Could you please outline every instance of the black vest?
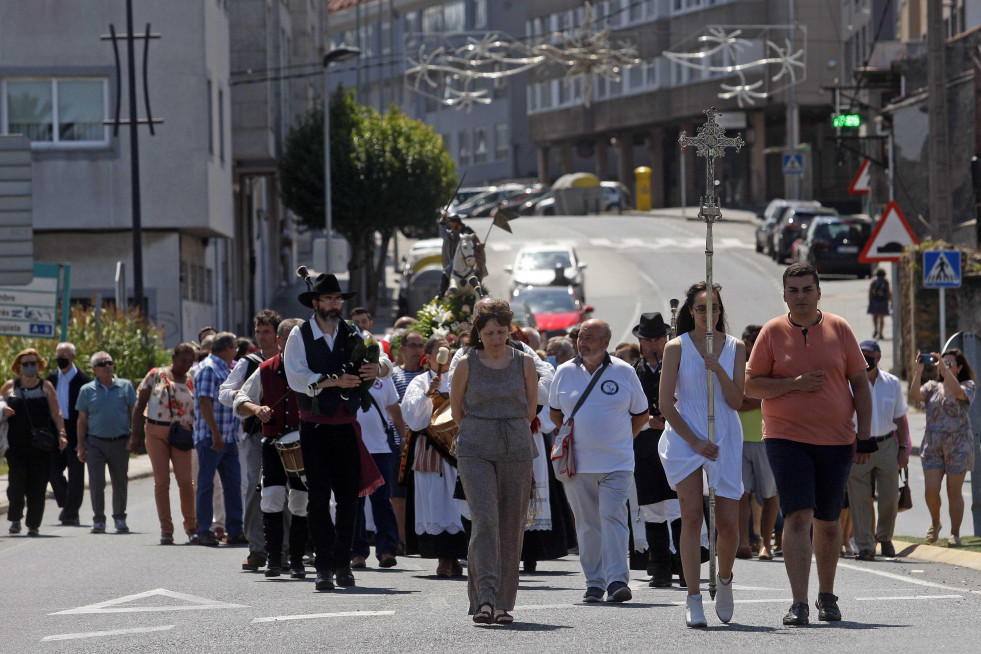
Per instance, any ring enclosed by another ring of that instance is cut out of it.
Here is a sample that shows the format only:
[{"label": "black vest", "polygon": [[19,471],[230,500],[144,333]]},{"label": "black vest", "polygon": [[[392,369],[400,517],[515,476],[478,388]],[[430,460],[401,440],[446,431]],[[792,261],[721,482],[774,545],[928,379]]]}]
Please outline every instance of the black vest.
[{"label": "black vest", "polygon": [[[661,373],[660,365],[656,366],[656,370],[652,370],[642,356],[633,365],[647,399],[651,416],[660,416],[659,407],[659,389]],[[634,440],[635,456],[642,457],[657,456],[657,447],[659,439],[663,430],[656,430],[645,427]]]},{"label": "black vest", "polygon": [[[250,435],[254,433],[261,433],[262,422],[256,416],[250,416],[242,420],[242,425],[243,431],[246,435]],[[263,360],[260,354],[252,353],[246,356],[247,363],[247,367],[243,382],[249,378],[256,371]]]},{"label": "black vest", "polygon": [[[308,368],[315,373],[341,376],[346,372],[357,375],[357,371],[345,371],[344,364],[349,362],[355,344],[352,335],[358,338],[356,330],[345,321],[340,322],[334,342],[334,347],[332,351],[323,338],[314,339],[310,321],[301,324],[300,331],[303,341]],[[360,394],[358,388],[344,389],[333,387],[322,389],[316,397],[312,398],[305,393],[296,393],[298,406],[301,412],[310,412],[314,400],[318,402],[319,414],[328,418],[335,416],[342,404],[351,416],[356,416],[360,406]],[[349,399],[342,401],[341,394],[342,389]]]}]

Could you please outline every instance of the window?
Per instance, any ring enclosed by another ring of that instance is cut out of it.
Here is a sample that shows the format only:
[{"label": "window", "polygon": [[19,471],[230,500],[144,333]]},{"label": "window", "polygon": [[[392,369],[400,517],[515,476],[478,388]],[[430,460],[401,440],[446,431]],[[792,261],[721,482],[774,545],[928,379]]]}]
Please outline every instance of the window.
[{"label": "window", "polygon": [[464,0],[449,0],[444,6],[444,30],[448,32],[462,32],[465,28],[465,4]]},{"label": "window", "polygon": [[459,153],[458,159],[460,164],[468,164],[470,159],[470,132],[465,130],[458,133]]},{"label": "window", "polygon": [[392,26],[389,21],[385,21],[380,24],[380,52],[383,54],[391,54],[392,50],[392,44],[391,40],[392,34]]},{"label": "window", "polygon": [[552,91],[553,81],[549,80],[541,83],[541,109],[548,109],[552,107]]},{"label": "window", "polygon": [[224,99],[223,90],[219,89],[218,94],[218,119],[219,141],[219,158],[223,163],[225,159],[225,143],[224,120]]},{"label": "window", "polygon": [[474,16],[473,25],[474,29],[482,29],[486,28],[488,23],[487,6],[487,0],[474,0],[473,6]]},{"label": "window", "polygon": [[36,145],[49,144],[67,147],[105,145],[109,142],[108,130],[103,121],[107,118],[107,94],[108,80],[101,78],[84,78],[13,79],[5,82],[3,95],[4,117],[3,133],[25,135]]},{"label": "window", "polygon": [[213,114],[213,106],[212,83],[209,79],[207,82],[207,123],[208,129],[207,133],[208,143],[208,151],[210,155],[214,155],[213,134],[214,129]]},{"label": "window", "polygon": [[644,69],[642,65],[634,65],[626,69],[627,77],[627,87],[632,90],[637,90],[641,89],[643,85]]},{"label": "window", "polygon": [[[492,83],[493,85],[493,96],[496,100],[507,96],[508,86],[508,78],[502,75],[502,76],[493,79]],[[505,70],[505,66],[501,64],[495,64],[494,69],[495,72],[500,72]]]},{"label": "window", "polygon": [[507,123],[499,123],[495,125],[495,156],[498,161],[506,159],[509,154],[509,127]]},{"label": "window", "polygon": [[443,31],[443,10],[442,6],[426,7],[422,12],[422,33],[438,33]]},{"label": "window", "polygon": [[488,154],[487,135],[487,128],[479,127],[474,130],[475,137],[474,156],[474,163],[486,163]]}]

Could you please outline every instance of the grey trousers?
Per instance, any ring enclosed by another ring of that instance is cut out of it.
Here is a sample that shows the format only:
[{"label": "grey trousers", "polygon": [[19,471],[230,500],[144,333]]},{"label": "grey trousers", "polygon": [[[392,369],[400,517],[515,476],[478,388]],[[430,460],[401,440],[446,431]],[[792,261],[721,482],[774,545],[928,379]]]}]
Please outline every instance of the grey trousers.
[{"label": "grey trousers", "polygon": [[[875,551],[876,541],[891,541],[898,510],[898,445],[894,436],[878,443],[879,449],[871,455],[870,462],[860,465],[853,464],[847,484],[848,500],[852,518],[854,538],[857,549]],[[877,523],[873,534],[871,498],[873,477],[877,499]]]},{"label": "grey trousers", "polygon": [[243,496],[243,523],[244,535],[249,540],[249,552],[265,554],[265,541],[261,503],[261,498],[258,488],[261,478],[262,456],[262,434],[257,434],[243,436],[243,440],[239,442],[240,460],[242,464]]},{"label": "grey trousers", "polygon": [[87,465],[90,485],[90,495],[94,522],[106,523],[105,505],[106,467],[108,467],[112,488],[112,518],[125,520],[127,501],[129,452],[126,448],[128,439],[105,440],[90,435],[85,440]]},{"label": "grey trousers", "polygon": [[565,484],[565,490],[575,518],[580,554],[580,560],[588,588],[599,588],[606,591],[610,583],[617,581],[629,583],[628,543],[629,537],[627,502],[633,477],[633,470],[624,470],[605,473],[579,473]]},{"label": "grey trousers", "polygon": [[473,615],[482,604],[492,604],[496,609],[510,610],[514,608],[518,586],[519,568],[532,484],[532,460],[495,462],[476,458],[462,457],[458,459],[459,474],[471,513],[472,529],[468,554],[468,574],[469,614]]}]

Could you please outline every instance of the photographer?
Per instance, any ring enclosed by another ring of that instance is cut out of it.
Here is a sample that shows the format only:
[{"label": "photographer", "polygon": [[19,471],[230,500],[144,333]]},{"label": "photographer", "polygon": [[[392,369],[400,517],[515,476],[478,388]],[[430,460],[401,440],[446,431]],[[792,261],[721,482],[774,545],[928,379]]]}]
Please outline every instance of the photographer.
[{"label": "photographer", "polygon": [[[926,543],[931,544],[937,542],[941,530],[940,515],[941,502],[940,486],[945,474],[951,524],[948,547],[961,547],[959,532],[964,510],[964,501],[961,489],[967,472],[974,468],[974,442],[972,429],[968,413],[976,392],[976,377],[960,349],[951,349],[941,354],[917,355],[908,394],[909,403],[919,403],[926,412],[926,428],[920,451],[925,480],[925,500],[931,515],[931,525],[926,534]],[[921,378],[925,364],[939,363],[938,378],[921,385]]]}]

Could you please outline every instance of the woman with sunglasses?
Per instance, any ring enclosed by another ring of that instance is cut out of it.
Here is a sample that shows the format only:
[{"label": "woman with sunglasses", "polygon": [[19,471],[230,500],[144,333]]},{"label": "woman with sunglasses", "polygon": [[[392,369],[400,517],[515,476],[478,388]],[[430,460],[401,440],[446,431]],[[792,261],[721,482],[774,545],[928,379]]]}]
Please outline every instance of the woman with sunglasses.
[{"label": "woman with sunglasses", "polygon": [[[718,284],[713,287],[712,315],[708,316],[706,284],[702,282],[691,286],[686,293],[686,300],[677,317],[677,337],[667,343],[664,350],[660,391],[660,409],[667,424],[659,442],[659,451],[669,483],[677,492],[682,514],[681,552],[682,566],[688,585],[686,624],[690,627],[707,627],[700,594],[701,534],[703,519],[703,470],[716,492],[716,520],[718,561],[716,611],[721,621],[728,624],[733,614],[732,570],[739,539],[739,501],[743,493],[742,474],[742,428],[737,412],[742,404],[745,379],[746,350],[742,342],[726,333],[725,311]],[[706,371],[713,372],[714,395],[715,443],[708,442],[708,395]],[[713,329],[712,352],[706,350],[706,339],[710,323]]]},{"label": "woman with sunglasses", "polygon": [[68,443],[64,422],[53,385],[41,377],[47,363],[34,348],[22,350],[15,358],[10,368],[18,378],[7,381],[0,389],[0,395],[5,401],[4,417],[9,421],[7,461],[9,466],[7,496],[9,501],[8,516],[10,534],[19,534],[26,504],[27,536],[38,536],[44,509],[46,487],[48,483],[50,453],[32,443],[34,429],[46,429],[53,432],[52,422],[57,428],[59,450],[64,450]]}]

